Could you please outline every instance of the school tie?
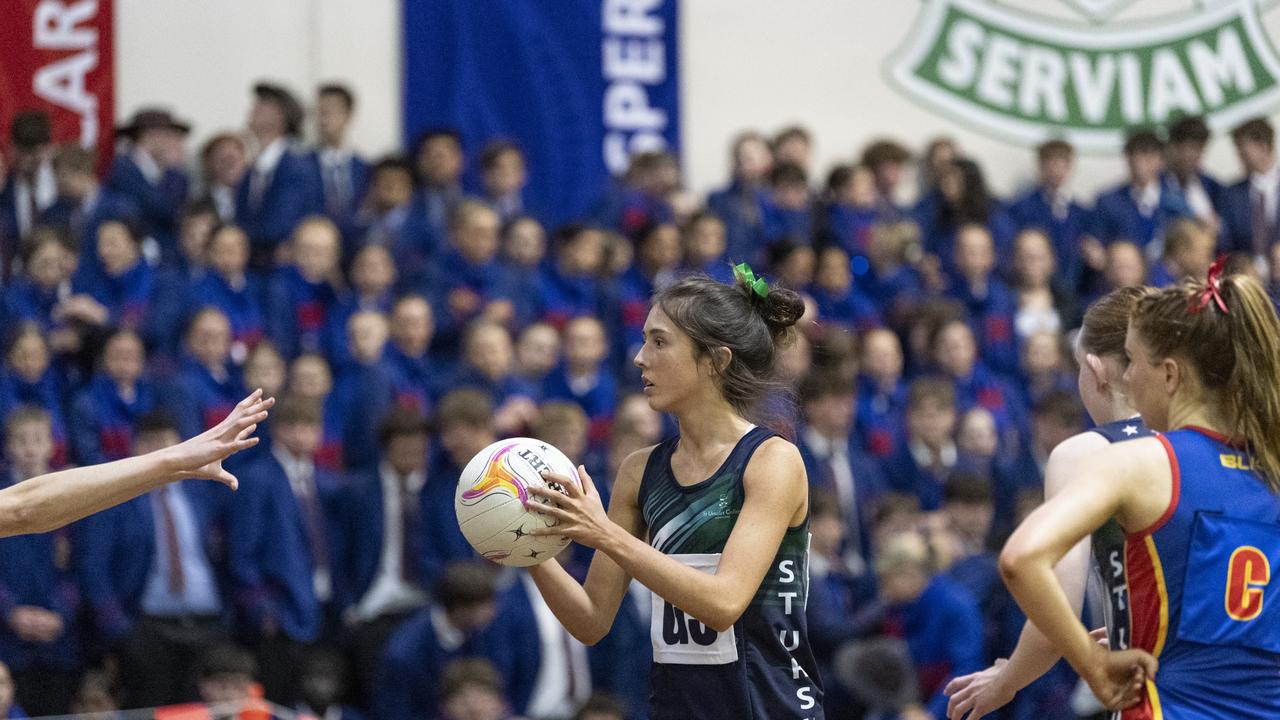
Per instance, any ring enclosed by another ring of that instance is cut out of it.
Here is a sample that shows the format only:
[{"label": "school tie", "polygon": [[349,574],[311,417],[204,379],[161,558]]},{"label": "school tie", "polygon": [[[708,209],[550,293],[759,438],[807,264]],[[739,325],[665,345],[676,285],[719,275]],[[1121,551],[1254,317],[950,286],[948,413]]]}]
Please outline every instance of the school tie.
[{"label": "school tie", "polygon": [[185,576],[181,549],[174,515],[170,503],[173,491],[172,487],[166,485],[158,489],[158,502],[161,512],[162,533],[164,538],[167,563],[167,587],[171,595],[182,595],[185,589]]},{"label": "school tie", "polygon": [[305,488],[303,495],[298,499],[302,500],[304,521],[315,567],[322,570],[328,570],[330,561],[329,552],[322,514],[315,487],[314,475],[310,475],[302,484]]},{"label": "school tie", "polygon": [[1267,234],[1266,199],[1261,188],[1255,187],[1251,189],[1251,211],[1252,249],[1255,257],[1261,257],[1266,255],[1268,249]]},{"label": "school tie", "polygon": [[417,579],[413,538],[416,534],[419,517],[418,506],[418,495],[407,489],[405,479],[400,478],[401,528],[400,546],[401,558],[401,579],[407,583],[416,583]]}]

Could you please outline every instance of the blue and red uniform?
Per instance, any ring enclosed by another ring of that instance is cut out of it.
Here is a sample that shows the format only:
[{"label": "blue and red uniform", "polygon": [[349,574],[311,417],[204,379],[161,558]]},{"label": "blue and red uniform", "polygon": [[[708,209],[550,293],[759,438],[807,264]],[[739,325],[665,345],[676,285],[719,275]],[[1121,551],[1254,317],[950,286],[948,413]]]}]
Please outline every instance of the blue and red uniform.
[{"label": "blue and red uniform", "polygon": [[345,299],[334,286],[327,282],[313,283],[304,278],[296,267],[288,266],[277,271],[268,285],[266,307],[270,309],[266,318],[267,332],[283,356],[290,359],[302,353],[324,352],[327,338],[325,331],[329,315]]},{"label": "blue and red uniform", "polygon": [[231,325],[233,341],[244,344],[248,348],[252,348],[264,337],[266,330],[262,301],[264,289],[261,281],[256,275],[246,274],[243,282],[235,286],[219,273],[210,272],[203,275],[195,284],[192,290],[189,311],[192,315],[206,305],[216,307],[226,315]]},{"label": "blue and red uniform", "polygon": [[1123,712],[1123,720],[1172,720],[1226,718],[1263,720],[1280,716],[1280,612],[1268,596],[1280,591],[1280,584],[1270,569],[1280,566],[1280,499],[1252,469],[1250,456],[1218,434],[1198,428],[1184,428],[1159,436],[1168,454],[1172,472],[1172,494],[1168,509],[1152,526],[1125,536],[1125,565],[1129,588],[1132,647],[1148,651],[1160,661],[1155,680],[1149,680],[1141,703]]}]

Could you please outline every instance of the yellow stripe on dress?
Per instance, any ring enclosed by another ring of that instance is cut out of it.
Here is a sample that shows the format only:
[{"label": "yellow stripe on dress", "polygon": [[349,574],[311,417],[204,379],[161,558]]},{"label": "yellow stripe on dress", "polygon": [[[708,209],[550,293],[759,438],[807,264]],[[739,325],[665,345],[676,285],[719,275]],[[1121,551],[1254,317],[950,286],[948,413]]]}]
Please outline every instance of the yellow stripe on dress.
[{"label": "yellow stripe on dress", "polygon": [[1163,650],[1166,640],[1169,610],[1168,605],[1168,596],[1162,566],[1157,548],[1151,535],[1146,535],[1145,540],[1146,546],[1151,562],[1159,600],[1159,620],[1158,631],[1152,653],[1154,657],[1159,658]]}]

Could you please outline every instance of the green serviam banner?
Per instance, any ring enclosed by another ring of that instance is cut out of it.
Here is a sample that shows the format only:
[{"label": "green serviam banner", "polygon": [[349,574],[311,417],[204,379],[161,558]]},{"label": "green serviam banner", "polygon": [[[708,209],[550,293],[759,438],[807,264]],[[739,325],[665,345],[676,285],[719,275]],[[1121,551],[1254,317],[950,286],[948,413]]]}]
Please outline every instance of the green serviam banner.
[{"label": "green serviam banner", "polygon": [[1161,125],[1181,115],[1203,115],[1214,129],[1223,129],[1280,106],[1280,62],[1261,22],[1261,5],[1250,0],[1233,0],[1155,21],[1094,26],[1075,25],[1056,18],[1025,13],[980,0],[928,0],[907,42],[890,60],[886,70],[898,87],[921,103],[997,137],[1029,144],[1060,136],[1087,150],[1112,151],[1120,146],[1127,128]]}]

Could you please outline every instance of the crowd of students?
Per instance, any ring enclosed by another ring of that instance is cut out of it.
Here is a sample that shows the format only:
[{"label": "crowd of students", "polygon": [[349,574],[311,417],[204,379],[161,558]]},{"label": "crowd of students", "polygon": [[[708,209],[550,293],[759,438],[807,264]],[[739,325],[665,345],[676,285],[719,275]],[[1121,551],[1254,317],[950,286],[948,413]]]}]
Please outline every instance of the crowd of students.
[{"label": "crowd of students", "polygon": [[[1048,451],[1087,423],[1076,396],[1070,339],[1088,302],[1115,287],[1202,276],[1218,252],[1280,289],[1280,176],[1271,124],[1256,118],[1232,131],[1245,178],[1221,184],[1199,167],[1210,133],[1198,117],[1131,134],[1124,148],[1129,175],[1089,204],[1071,194],[1073,147],[1056,139],[1037,148],[1038,184],[1008,201],[992,196],[979,164],[951,139],[934,139],[918,155],[893,140],[874,140],[815,185],[808,132],[744,133],[732,142],[732,178],[704,199],[683,191],[674,155],[641,153],[578,222],[550,228],[522,199],[527,176],[521,148],[500,138],[472,148],[452,129],[427,131],[407,153],[367,162],[346,143],[356,100],[341,84],[316,90],[314,144],[303,142],[304,106],[283,86],[255,85],[246,130],[209,137],[189,169],[188,125],[162,109],[143,109],[117,131],[120,152],[106,169],[84,148],[52,145],[49,118],[36,110],[15,117],[0,202],[5,352],[0,387],[6,485],[64,465],[107,461],[168,444],[214,424],[252,387],[280,398],[260,447],[231,462],[241,490],[186,481],[53,533],[0,541],[0,651],[17,691],[8,716],[225,700],[260,682],[268,699],[328,718],[642,718],[647,703],[648,603],[637,590],[603,643],[584,649],[558,625],[525,574],[477,563],[452,514],[458,470],[479,450],[502,436],[539,436],[587,466],[603,492],[623,458],[673,430],[646,405],[632,363],[653,290],[689,272],[730,280],[739,261],[804,294],[809,310],[782,364],[788,392],[775,395],[761,413],[801,447],[813,486],[810,630],[823,671],[828,717],[943,717],[945,682],[1009,654],[1023,619],[998,579],[993,550],[1039,499]],[[1062,667],[1018,697],[1007,718],[1071,718],[1091,711]],[[581,574],[590,556],[576,546],[559,560]]]}]

